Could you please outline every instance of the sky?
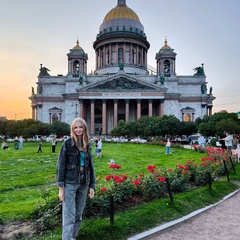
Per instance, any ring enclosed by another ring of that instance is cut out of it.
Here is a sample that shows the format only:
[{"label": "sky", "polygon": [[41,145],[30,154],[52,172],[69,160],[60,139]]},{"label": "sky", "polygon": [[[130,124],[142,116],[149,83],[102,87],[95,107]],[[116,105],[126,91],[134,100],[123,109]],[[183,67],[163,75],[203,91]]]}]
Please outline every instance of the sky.
[{"label": "sky", "polygon": [[[88,55],[88,73],[95,70],[95,56],[93,45],[100,26],[106,14],[117,5],[117,0],[4,0],[0,0],[0,116],[5,116],[9,119],[19,120],[31,117],[31,103],[28,98],[32,92],[32,87],[36,90],[37,77],[39,73],[40,64],[50,69],[50,75],[67,74],[67,54],[76,44],[77,38],[80,45]],[[148,53],[148,65],[156,68],[156,54],[164,44],[165,37],[170,47],[177,53],[176,60],[176,75],[194,75],[193,69],[203,63],[208,84],[208,90],[212,85],[212,93],[216,98],[213,103],[213,112],[224,110],[231,112],[236,112],[240,111],[240,27],[239,0],[144,0],[126,0],[127,6],[136,12],[139,17],[150,45]]]}]

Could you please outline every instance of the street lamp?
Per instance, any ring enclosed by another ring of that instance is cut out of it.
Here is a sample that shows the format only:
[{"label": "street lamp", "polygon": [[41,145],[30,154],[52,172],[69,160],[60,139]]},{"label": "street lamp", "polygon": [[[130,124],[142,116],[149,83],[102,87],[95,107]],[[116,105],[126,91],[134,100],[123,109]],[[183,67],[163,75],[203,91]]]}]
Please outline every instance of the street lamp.
[{"label": "street lamp", "polygon": [[78,115],[78,111],[77,111],[79,104],[78,102],[72,102],[72,105],[70,106],[75,106],[75,110],[74,115],[75,113],[75,117],[76,119]]}]

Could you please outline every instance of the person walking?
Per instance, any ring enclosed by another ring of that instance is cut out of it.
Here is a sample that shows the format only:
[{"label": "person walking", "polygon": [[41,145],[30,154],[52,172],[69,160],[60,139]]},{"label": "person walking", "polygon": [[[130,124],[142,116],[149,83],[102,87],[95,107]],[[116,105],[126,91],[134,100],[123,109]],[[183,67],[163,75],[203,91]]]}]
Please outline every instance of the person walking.
[{"label": "person walking", "polygon": [[23,137],[22,134],[19,138],[19,149],[23,149]]},{"label": "person walking", "polygon": [[98,155],[98,138],[96,138],[94,142],[95,150],[95,157],[99,156]]},{"label": "person walking", "polygon": [[97,149],[97,157],[100,157],[101,159],[102,155],[102,140],[100,139],[98,140]]},{"label": "person walking", "polygon": [[41,153],[40,152],[42,153],[42,138],[40,138],[38,144],[38,149],[37,153]]},{"label": "person walking", "polygon": [[226,132],[226,137],[224,138],[225,144],[226,147],[228,152],[231,152],[232,148],[232,136],[228,133],[230,132]]},{"label": "person walking", "polygon": [[94,189],[96,186],[96,182],[92,157],[89,144],[90,138],[87,125],[84,119],[80,118],[75,118],[72,122],[70,127],[71,137],[65,141],[63,143],[61,147],[57,165],[57,185],[59,188],[58,198],[62,201],[62,240],[76,240],[79,232],[82,221],[82,215],[86,205],[87,194],[90,198],[94,198]]},{"label": "person walking", "polygon": [[201,134],[198,139],[198,143],[200,147],[201,146],[204,150],[205,146],[205,139]]},{"label": "person walking", "polygon": [[166,149],[166,154],[170,154],[171,152],[170,151],[171,143],[169,138],[167,138]]}]

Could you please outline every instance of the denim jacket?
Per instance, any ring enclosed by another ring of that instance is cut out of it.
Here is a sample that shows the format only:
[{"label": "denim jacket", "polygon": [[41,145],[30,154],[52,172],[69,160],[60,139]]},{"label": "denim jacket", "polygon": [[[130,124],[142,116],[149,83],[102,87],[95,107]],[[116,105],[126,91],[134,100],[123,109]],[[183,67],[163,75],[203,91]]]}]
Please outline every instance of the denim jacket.
[{"label": "denim jacket", "polygon": [[[75,143],[71,138],[68,138],[62,145],[59,156],[58,160],[57,169],[57,186],[60,186],[59,187],[63,186],[67,183],[71,184],[72,183],[79,183],[80,181],[80,152]],[[90,145],[88,145],[86,154],[85,163],[85,177],[86,183],[90,188],[94,188],[96,187],[96,183],[94,171],[94,167],[90,147]]]}]

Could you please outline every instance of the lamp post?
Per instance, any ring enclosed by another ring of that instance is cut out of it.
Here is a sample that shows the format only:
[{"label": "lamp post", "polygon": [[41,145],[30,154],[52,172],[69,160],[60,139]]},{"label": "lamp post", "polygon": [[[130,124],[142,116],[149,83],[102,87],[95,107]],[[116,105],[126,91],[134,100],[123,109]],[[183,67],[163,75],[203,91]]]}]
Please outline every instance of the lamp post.
[{"label": "lamp post", "polygon": [[77,107],[78,109],[79,103],[77,102],[72,102],[72,105],[70,106],[75,106],[75,110],[74,115],[75,113],[75,118],[77,118],[78,114]]}]

